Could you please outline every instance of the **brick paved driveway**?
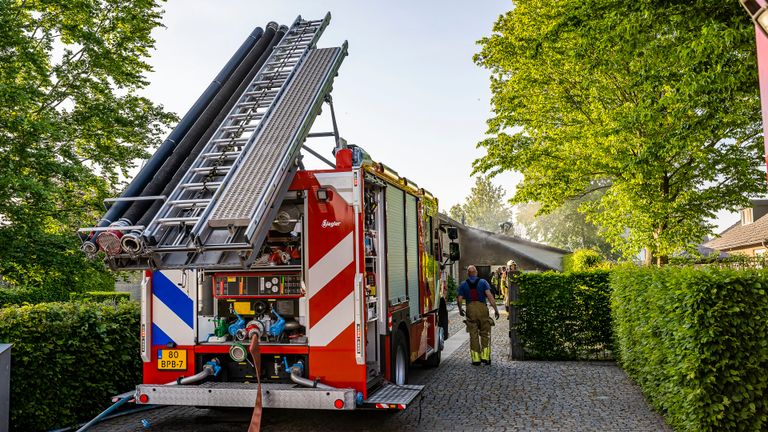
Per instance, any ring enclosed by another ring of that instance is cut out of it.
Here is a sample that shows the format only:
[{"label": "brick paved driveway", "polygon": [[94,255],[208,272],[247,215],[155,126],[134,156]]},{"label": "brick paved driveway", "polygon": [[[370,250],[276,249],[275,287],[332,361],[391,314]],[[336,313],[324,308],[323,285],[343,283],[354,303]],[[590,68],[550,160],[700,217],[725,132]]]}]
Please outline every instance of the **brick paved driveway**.
[{"label": "brick paved driveway", "polygon": [[[347,412],[269,409],[264,411],[263,430],[284,432],[297,431],[403,430],[438,431],[505,430],[515,431],[671,431],[662,418],[651,410],[638,389],[613,362],[544,362],[507,360],[508,342],[506,334],[506,322],[501,319],[493,331],[493,365],[477,367],[469,365],[468,342],[458,315],[452,315],[451,327],[455,352],[444,360],[439,369],[415,369],[411,381],[426,385],[422,399],[403,412],[391,413],[372,411]],[[245,409],[222,413],[203,409],[175,407],[154,410],[114,419],[93,427],[93,431],[145,431],[140,419],[148,420],[152,431],[245,431],[251,413]]]}]

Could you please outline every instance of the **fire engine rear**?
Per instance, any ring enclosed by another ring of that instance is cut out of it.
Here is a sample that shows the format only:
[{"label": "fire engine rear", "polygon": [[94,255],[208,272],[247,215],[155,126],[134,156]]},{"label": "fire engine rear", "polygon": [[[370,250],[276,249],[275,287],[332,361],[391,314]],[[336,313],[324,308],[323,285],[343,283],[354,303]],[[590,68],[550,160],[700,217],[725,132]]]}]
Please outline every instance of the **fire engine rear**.
[{"label": "fire engine rear", "polygon": [[[329,16],[312,22],[299,17],[289,28],[272,23],[254,31],[162,145],[95,227],[80,229],[84,252],[101,257],[115,270],[143,270],[141,329],[141,351],[144,373],[135,395],[137,403],[227,407],[253,407],[261,381],[264,407],[332,409],[378,408],[404,409],[424,387],[406,384],[411,363],[438,366],[446,329],[445,305],[441,295],[443,262],[457,259],[457,245],[450,244],[437,218],[437,199],[383,164],[374,162],[361,147],[346,144],[337,131],[330,90],[346,52],[346,46],[318,49],[315,44],[330,20]],[[304,144],[307,139],[319,136],[335,138],[334,161],[329,161]],[[310,132],[323,104],[328,104],[333,120],[333,132]],[[305,170],[302,163],[302,149],[329,163],[329,170]],[[259,359],[249,354],[249,343],[258,340]]]}]

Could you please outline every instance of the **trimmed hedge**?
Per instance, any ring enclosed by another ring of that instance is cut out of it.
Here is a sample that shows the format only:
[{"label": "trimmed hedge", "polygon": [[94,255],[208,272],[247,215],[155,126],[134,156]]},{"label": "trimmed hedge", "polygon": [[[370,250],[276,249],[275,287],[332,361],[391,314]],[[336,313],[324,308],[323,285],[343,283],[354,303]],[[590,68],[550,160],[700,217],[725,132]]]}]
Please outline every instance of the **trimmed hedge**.
[{"label": "trimmed hedge", "polygon": [[517,276],[517,281],[520,287],[520,294],[518,304],[520,322],[517,329],[527,358],[554,360],[566,360],[602,358],[612,349],[609,274],[606,270],[575,273],[523,273]]},{"label": "trimmed hedge", "polygon": [[0,342],[12,343],[11,390],[10,421],[12,430],[36,431],[71,425],[91,418],[110,405],[109,397],[129,390],[140,380],[141,366],[139,351],[139,305],[133,302],[122,302],[116,305],[93,303],[74,302],[70,303],[45,303],[0,309]]},{"label": "trimmed hedge", "polygon": [[19,288],[0,288],[0,308],[12,305],[18,305],[28,303],[38,303],[48,300],[46,293],[41,289]]},{"label": "trimmed hedge", "polygon": [[124,301],[130,301],[130,293],[126,292],[106,291],[89,291],[91,292],[77,293],[70,293],[70,301],[86,301],[103,302],[116,303]]},{"label": "trimmed hedge", "polygon": [[677,430],[696,431],[768,430],[768,277],[766,270],[735,270],[716,268],[666,267],[661,269],[628,267],[614,270],[611,282],[613,287],[612,308],[620,364],[639,385],[653,406],[665,415],[667,421]]}]

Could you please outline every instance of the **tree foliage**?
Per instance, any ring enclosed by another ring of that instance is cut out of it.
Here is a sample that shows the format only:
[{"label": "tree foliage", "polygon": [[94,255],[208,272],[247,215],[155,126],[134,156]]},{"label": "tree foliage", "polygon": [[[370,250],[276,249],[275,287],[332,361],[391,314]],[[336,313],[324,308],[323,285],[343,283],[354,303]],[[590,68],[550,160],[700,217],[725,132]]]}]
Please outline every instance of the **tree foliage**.
[{"label": "tree foliage", "polygon": [[[9,247],[0,244],[0,255],[4,276],[10,260],[23,267],[40,255],[69,253],[78,245],[71,231],[82,221],[92,221],[98,217],[100,200],[116,192],[121,174],[125,175],[137,158],[146,157],[147,148],[157,144],[166,125],[176,118],[138,93],[147,83],[143,75],[151,68],[145,60],[155,43],[150,32],[160,24],[161,10],[157,0],[121,0],[58,1],[50,0],[0,0],[0,156],[0,218],[3,234],[19,240]],[[40,238],[49,238],[58,245],[50,250],[39,248],[48,243]]]},{"label": "tree foliage", "polygon": [[511,221],[512,217],[512,211],[510,207],[505,204],[505,191],[502,186],[494,186],[489,177],[477,176],[475,184],[463,204],[455,204],[449,211],[449,215],[454,219],[462,222],[470,226],[494,232],[500,231],[500,224]]},{"label": "tree foliage", "polygon": [[562,1],[518,0],[513,10],[498,18],[492,35],[481,40],[476,63],[491,70],[494,114],[488,123],[490,137],[479,144],[487,150],[486,156],[475,162],[475,171],[492,173],[515,169],[525,176],[514,197],[515,203],[538,201],[547,213],[569,200],[600,189],[605,194],[586,209],[589,220],[604,229],[605,237],[630,257],[646,246],[655,256],[663,257],[693,245],[714,228],[705,221],[721,209],[737,209],[765,187],[762,173],[756,169],[762,160],[761,127],[753,25],[738,3],[717,0],[685,1],[566,0]]},{"label": "tree foliage", "polygon": [[524,203],[517,205],[516,220],[525,230],[526,235],[533,240],[543,242],[553,246],[569,250],[586,249],[595,249],[606,257],[617,258],[611,246],[599,233],[599,228],[587,220],[585,215],[578,208],[588,200],[582,199],[567,200],[562,206],[545,214],[539,214],[542,205],[536,202]]}]

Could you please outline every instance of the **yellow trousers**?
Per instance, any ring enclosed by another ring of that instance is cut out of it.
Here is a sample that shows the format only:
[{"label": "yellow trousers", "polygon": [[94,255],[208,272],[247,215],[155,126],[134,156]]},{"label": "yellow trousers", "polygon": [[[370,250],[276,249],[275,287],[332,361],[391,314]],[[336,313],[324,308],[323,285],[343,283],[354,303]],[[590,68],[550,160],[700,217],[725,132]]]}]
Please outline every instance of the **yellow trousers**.
[{"label": "yellow trousers", "polygon": [[466,320],[470,341],[470,346],[472,362],[476,363],[482,360],[490,361],[490,343],[491,321],[487,306],[482,302],[474,301],[468,303],[467,307]]}]

